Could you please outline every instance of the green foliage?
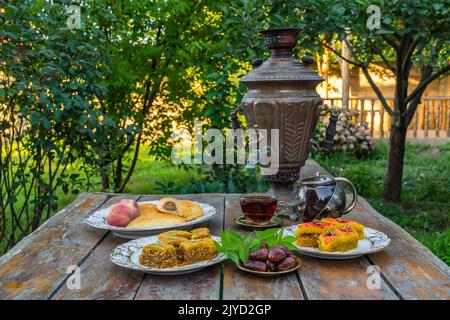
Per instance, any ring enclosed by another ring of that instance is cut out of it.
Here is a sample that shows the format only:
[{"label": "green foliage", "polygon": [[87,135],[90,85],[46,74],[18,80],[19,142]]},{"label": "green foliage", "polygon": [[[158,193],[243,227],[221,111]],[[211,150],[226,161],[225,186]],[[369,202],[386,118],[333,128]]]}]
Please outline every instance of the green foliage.
[{"label": "green foliage", "polygon": [[216,243],[217,250],[225,255],[238,266],[242,262],[244,263],[248,261],[249,253],[260,248],[262,244],[267,244],[270,249],[279,244],[285,245],[288,249],[295,250],[297,249],[293,243],[297,239],[293,236],[283,236],[283,229],[277,228],[273,228],[262,231],[257,231],[244,235],[242,235],[231,229],[228,228],[221,232],[221,239],[220,243]]},{"label": "green foliage", "polygon": [[99,53],[93,50],[86,50],[84,43],[98,35],[96,30],[81,32],[72,32],[65,27],[64,6],[60,3],[50,4],[45,1],[10,1],[4,4],[4,12],[0,17],[0,41],[1,45],[0,56],[0,130],[0,186],[2,191],[0,197],[0,212],[2,219],[2,226],[0,230],[0,240],[6,242],[9,247],[35,229],[57,209],[57,191],[78,193],[83,182],[79,173],[68,174],[68,169],[75,159],[84,157],[86,139],[97,125],[95,113],[91,106],[90,102],[96,94],[101,94],[105,90],[99,83],[101,73],[98,67]]},{"label": "green foliage", "polygon": [[153,189],[161,193],[170,194],[207,193],[239,193],[262,192],[266,191],[268,187],[264,179],[258,174],[256,169],[246,169],[240,166],[228,166],[212,167],[200,166],[195,171],[198,178],[192,177],[182,181],[158,181],[155,183],[159,186]]}]

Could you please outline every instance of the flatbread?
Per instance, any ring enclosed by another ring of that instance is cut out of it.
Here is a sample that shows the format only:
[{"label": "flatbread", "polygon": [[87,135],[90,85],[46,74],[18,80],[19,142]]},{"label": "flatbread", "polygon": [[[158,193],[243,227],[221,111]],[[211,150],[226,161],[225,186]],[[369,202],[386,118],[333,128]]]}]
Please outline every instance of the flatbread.
[{"label": "flatbread", "polygon": [[161,213],[158,209],[156,205],[154,204],[149,203],[145,203],[139,205],[141,213],[141,215],[150,215],[156,213]]},{"label": "flatbread", "polygon": [[179,224],[186,221],[181,217],[170,214],[158,213],[153,213],[151,214],[143,215],[131,221],[127,226],[127,228],[151,228],[164,227]]},{"label": "flatbread", "polygon": [[196,203],[192,201],[188,200],[178,200],[179,208],[178,215],[179,215],[185,219],[186,221],[190,221],[198,218],[204,215],[203,209]]}]

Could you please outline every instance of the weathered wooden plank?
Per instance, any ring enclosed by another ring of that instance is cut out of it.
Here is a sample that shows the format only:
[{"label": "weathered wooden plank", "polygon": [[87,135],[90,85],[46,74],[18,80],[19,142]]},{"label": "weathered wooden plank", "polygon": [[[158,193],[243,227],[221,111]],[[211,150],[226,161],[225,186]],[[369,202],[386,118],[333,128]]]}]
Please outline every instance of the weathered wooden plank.
[{"label": "weathered wooden plank", "polygon": [[365,257],[340,261],[338,260],[327,260],[317,259],[301,255],[303,263],[302,267],[299,271],[301,281],[308,298],[314,300],[318,299],[335,300],[353,300],[357,299],[378,300],[388,300],[399,299],[395,293],[383,279],[381,279],[379,288],[372,289],[366,284],[372,272],[368,273],[367,271],[370,264]]},{"label": "weathered wooden plank", "polygon": [[375,265],[379,267],[384,276],[395,289],[405,299],[433,299],[450,300],[450,277],[446,274],[429,260],[430,257],[418,247],[411,245],[411,242],[402,239],[398,239],[392,243],[385,251],[370,255],[370,259]]},{"label": "weathered wooden plank", "polygon": [[0,266],[0,299],[47,299],[65,278],[68,266],[78,264],[100,240],[104,232],[93,230],[86,230],[83,220],[91,211],[102,205],[105,205],[116,199],[106,201],[109,197],[105,195],[96,195],[90,194],[75,206],[70,207],[33,234],[32,240],[19,244],[20,250]]},{"label": "weathered wooden plank", "polygon": [[[221,264],[189,274],[174,276],[157,276],[146,274],[134,299],[146,299],[154,300],[163,299],[184,299],[188,300],[209,299],[220,299],[220,284]],[[223,227],[224,199],[224,195],[213,195],[204,194],[200,195],[184,195],[174,196],[177,198],[188,199],[209,204],[215,207],[218,211],[214,219],[194,227],[202,227],[200,226],[209,227],[212,235],[219,235]],[[154,196],[150,197],[145,197],[141,200],[151,200],[158,199],[162,196]]]},{"label": "weathered wooden plank", "polygon": [[81,204],[89,206],[90,201],[94,200],[91,193],[82,193],[71,203],[51,217],[46,221],[39,226],[35,231],[27,236],[23,239],[6,253],[0,257],[0,266],[26,247],[31,243],[41,234],[47,229],[55,224],[66,216],[75,208],[81,205]]},{"label": "weathered wooden plank", "polygon": [[[133,271],[117,266],[110,261],[110,254],[116,247],[129,240],[116,237],[110,232],[91,252],[80,264],[81,289],[70,289],[65,282],[51,298],[60,300],[63,299],[87,299],[91,300],[96,299],[132,299],[143,277],[143,273]],[[138,196],[126,195],[119,195],[116,199],[138,199]]]},{"label": "weathered wooden plank", "polygon": [[387,227],[397,234],[396,238],[401,238],[408,242],[411,246],[415,248],[425,255],[428,261],[439,268],[443,272],[450,278],[450,267],[436,256],[426,247],[417,240],[411,235],[399,226],[389,219],[385,217],[375,210],[364,198],[360,197],[359,202],[365,209],[369,213]]},{"label": "weathered wooden plank", "polygon": [[[303,299],[302,291],[295,272],[278,277],[259,277],[242,271],[238,269],[230,262],[225,263],[223,282],[223,298],[227,300],[230,299],[246,299],[251,300],[266,299],[270,300],[277,299]],[[233,217],[241,214],[239,199],[239,195],[225,195],[225,226],[236,230],[240,232],[245,232],[246,230],[236,225],[233,221]]]},{"label": "weathered wooden plank", "polygon": [[[359,199],[367,212],[380,221],[396,234],[396,237],[392,239],[390,246],[383,251],[369,256],[370,261],[374,264],[380,267],[382,273],[396,291],[405,299],[441,299],[450,300],[450,267],[437,257],[433,253],[400,227],[373,209],[364,199]],[[381,231],[386,232],[381,227]]]},{"label": "weathered wooden plank", "polygon": [[105,239],[97,246],[89,257],[82,263],[80,268],[81,282],[81,287],[79,290],[73,289],[69,289],[65,283],[52,298],[60,300],[65,299],[132,299],[142,279],[143,274],[139,272],[135,272],[115,265],[110,261],[109,257],[113,249],[127,240],[118,238],[109,233]]}]

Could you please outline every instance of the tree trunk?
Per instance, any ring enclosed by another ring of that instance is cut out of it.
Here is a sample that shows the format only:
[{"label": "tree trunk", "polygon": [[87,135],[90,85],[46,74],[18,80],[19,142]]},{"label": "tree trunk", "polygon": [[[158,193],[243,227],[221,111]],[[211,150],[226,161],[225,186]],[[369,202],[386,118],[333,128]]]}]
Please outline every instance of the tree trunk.
[{"label": "tree trunk", "polygon": [[119,156],[116,164],[116,168],[114,180],[114,189],[117,193],[120,188],[121,188],[122,182],[123,164],[123,158],[124,154],[123,154]]},{"label": "tree trunk", "polygon": [[[342,59],[341,63],[341,67],[342,89],[342,108],[346,110],[350,109],[349,108],[349,104],[350,82],[350,71],[349,64],[346,60]],[[342,45],[342,56],[348,60],[349,58],[350,60],[350,53],[348,48],[345,42],[343,40]]]},{"label": "tree trunk", "polygon": [[110,187],[109,178],[107,171],[104,168],[101,173],[102,193],[103,192],[108,192]]},{"label": "tree trunk", "polygon": [[405,145],[407,128],[399,127],[392,125],[391,127],[387,169],[384,191],[384,200],[392,202],[399,202],[401,199],[401,194],[403,171],[404,161]]}]

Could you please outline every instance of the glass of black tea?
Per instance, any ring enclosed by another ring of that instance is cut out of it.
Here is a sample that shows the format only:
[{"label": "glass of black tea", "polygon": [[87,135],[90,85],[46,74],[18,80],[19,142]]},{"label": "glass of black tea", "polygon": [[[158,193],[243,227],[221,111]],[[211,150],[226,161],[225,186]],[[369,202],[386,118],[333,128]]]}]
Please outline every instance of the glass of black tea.
[{"label": "glass of black tea", "polygon": [[244,215],[249,222],[257,224],[266,224],[271,221],[275,214],[277,208],[278,198],[276,195],[264,194],[243,194],[240,198],[241,209]]}]

